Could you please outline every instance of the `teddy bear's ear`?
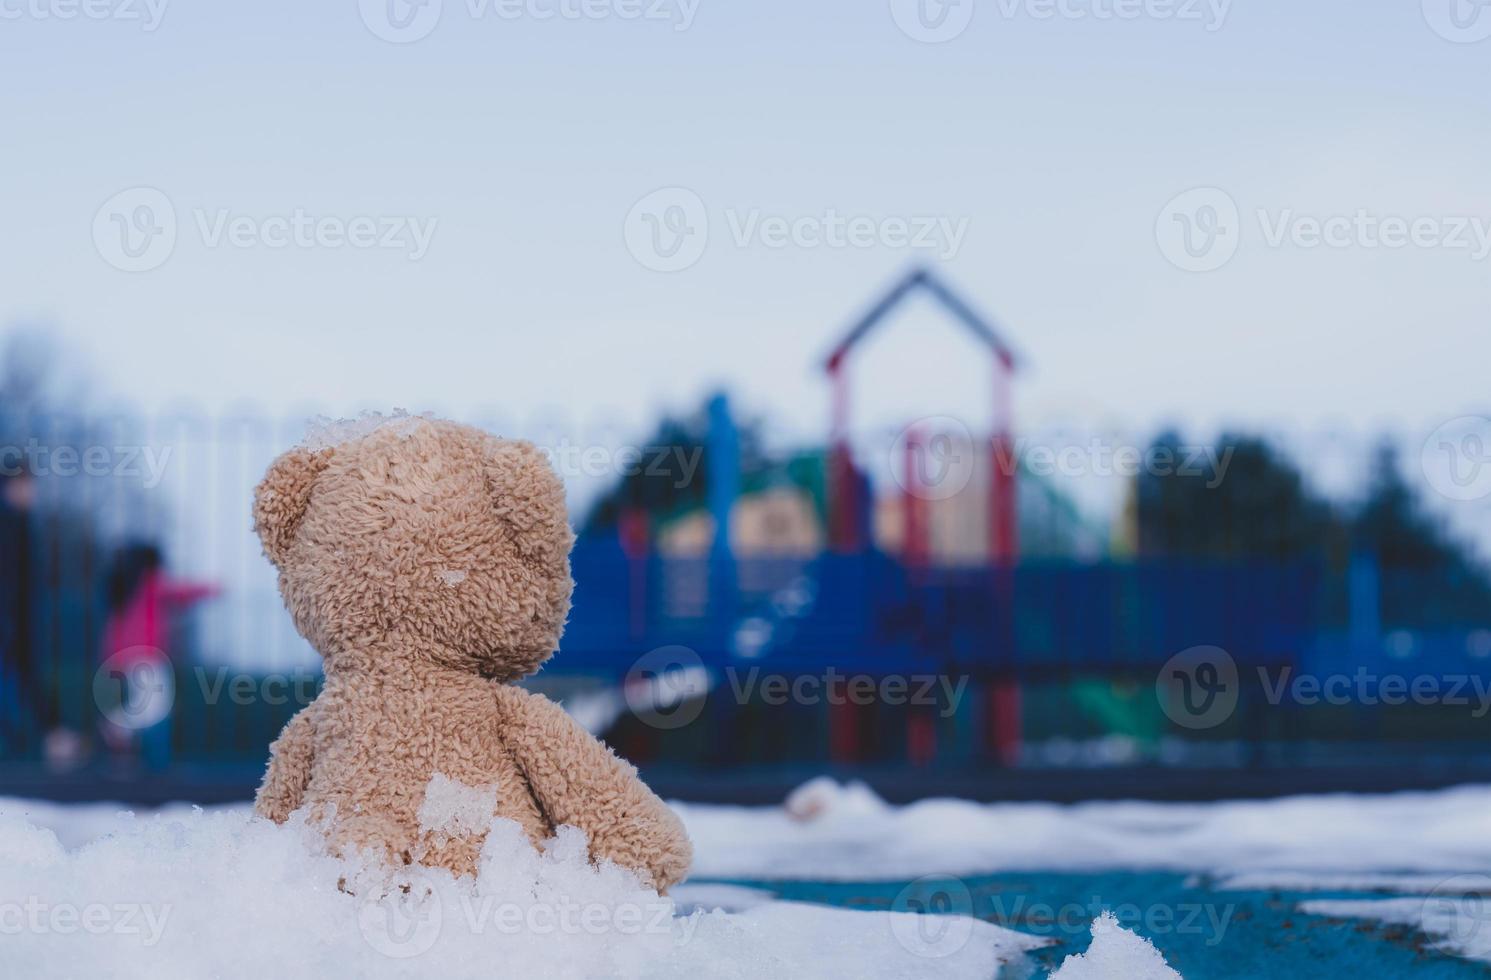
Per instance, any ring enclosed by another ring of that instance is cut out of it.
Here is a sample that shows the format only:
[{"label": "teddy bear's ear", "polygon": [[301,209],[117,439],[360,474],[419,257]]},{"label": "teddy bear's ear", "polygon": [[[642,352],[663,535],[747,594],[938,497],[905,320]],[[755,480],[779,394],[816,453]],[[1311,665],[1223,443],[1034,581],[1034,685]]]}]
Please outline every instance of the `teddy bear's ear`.
[{"label": "teddy bear's ear", "polygon": [[260,538],[265,554],[276,567],[282,566],[297,527],[307,508],[316,479],[326,467],[332,456],[332,449],[314,451],[298,447],[283,454],[274,461],[255,490],[253,507],[254,529]]},{"label": "teddy bear's ear", "polygon": [[545,455],[529,442],[518,440],[496,440],[489,456],[487,474],[488,487],[499,514],[515,532],[515,542],[520,553],[527,557],[563,562],[573,541],[573,535],[567,523],[564,486]]}]

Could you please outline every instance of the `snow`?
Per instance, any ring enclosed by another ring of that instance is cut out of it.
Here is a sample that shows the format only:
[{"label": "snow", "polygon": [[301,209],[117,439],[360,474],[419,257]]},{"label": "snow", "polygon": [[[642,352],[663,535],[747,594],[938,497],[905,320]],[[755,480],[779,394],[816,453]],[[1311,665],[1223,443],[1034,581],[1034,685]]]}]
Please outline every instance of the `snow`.
[{"label": "snow", "polygon": [[[854,911],[776,901],[770,895],[698,890],[693,899],[660,896],[619,866],[589,864],[583,833],[567,827],[540,853],[510,820],[492,821],[475,879],[415,866],[390,870],[366,860],[329,855],[319,835],[297,817],[282,827],[253,816],[245,807],[176,809],[143,818],[97,806],[73,808],[0,800],[0,935],[4,936],[7,976],[299,977],[476,976],[629,977],[989,977],[1046,941],[966,917]],[[426,817],[437,826],[463,825],[470,819],[468,788],[438,783]],[[63,829],[68,846],[47,824]]]},{"label": "snow", "polygon": [[[51,833],[66,850],[75,850],[88,843],[118,830],[122,822],[133,818],[133,812],[116,803],[93,803],[63,804],[37,800],[26,800],[0,797],[0,827],[5,827],[5,817],[23,816],[27,823]],[[203,808],[177,802],[151,811],[152,816],[163,819],[181,819],[197,813]],[[233,807],[211,809],[248,812],[247,803]],[[8,843],[7,835],[0,832],[0,849]]]},{"label": "snow", "polygon": [[[1373,796],[1321,795],[1269,800],[1182,804],[1099,802],[1068,806],[1045,804],[982,804],[950,799],[925,800],[906,806],[888,806],[863,785],[814,780],[795,791],[781,809],[677,805],[696,844],[695,874],[701,877],[825,880],[900,879],[932,874],[965,875],[1020,871],[1164,870],[1208,875],[1212,890],[1379,893],[1398,898],[1306,901],[1299,906],[1305,913],[1399,923],[1422,929],[1444,953],[1491,961],[1491,786]],[[1146,941],[1112,936],[1099,948],[1100,925],[1094,924],[1094,947],[1080,961],[1069,957],[1059,977],[1145,976],[1117,946]],[[1168,966],[1154,976],[1175,976]]]},{"label": "snow", "polygon": [[1491,786],[1377,796],[1325,795],[1199,804],[1100,802],[1072,805],[1033,803],[980,804],[956,799],[929,799],[903,806],[886,806],[861,786],[814,782],[802,787],[793,808],[753,808],[675,804],[696,846],[696,877],[811,880],[910,879],[929,874],[978,874],[1025,870],[1149,870],[1194,871],[1223,876],[1288,872],[1310,875],[1418,872],[1432,876],[1491,869]]},{"label": "snow", "polygon": [[428,783],[417,816],[420,830],[425,833],[439,832],[453,836],[477,834],[485,829],[498,804],[498,793],[496,785],[481,787],[468,786],[437,771]]},{"label": "snow", "polygon": [[[864,786],[819,779],[798,788],[782,806],[747,808],[674,803],[695,842],[694,878],[661,897],[618,868],[589,866],[580,832],[567,829],[544,853],[535,852],[508,821],[492,823],[480,875],[473,881],[415,867],[394,875],[324,853],[315,834],[295,821],[282,827],[255,819],[243,805],[203,811],[178,804],[139,818],[104,803],[72,806],[0,799],[0,922],[10,975],[351,976],[421,975],[985,977],[1026,968],[1024,953],[1046,941],[964,916],[923,917],[900,911],[853,911],[780,901],[768,882],[791,879],[884,881],[1018,871],[1161,870],[1201,874],[1213,890],[1355,893],[1350,900],[1327,894],[1300,904],[1303,913],[1405,924],[1423,930],[1443,952],[1491,961],[1491,786],[1377,796],[1332,795],[1203,804],[980,804],[943,798],[893,807]],[[1147,941],[1100,917],[1089,950],[1062,963],[1059,978],[1176,976]],[[440,777],[431,781],[420,820],[431,829],[468,833],[490,809],[490,792]],[[710,880],[736,878],[767,883],[751,889]]]},{"label": "snow", "polygon": [[308,422],[305,434],[299,446],[307,450],[316,451],[336,447],[367,436],[387,426],[400,435],[409,435],[420,425],[435,418],[429,413],[413,415],[402,409],[394,409],[390,415],[385,415],[380,412],[364,411],[356,418],[342,418],[334,419],[327,416],[319,416]]},{"label": "snow", "polygon": [[1479,873],[1463,873],[1441,877],[1430,886],[1411,896],[1380,899],[1340,899],[1307,901],[1301,904],[1301,910],[1311,914],[1336,918],[1358,918],[1413,927],[1428,936],[1430,947],[1449,954],[1491,963],[1491,875]]},{"label": "snow", "polygon": [[683,882],[671,891],[671,896],[684,914],[695,908],[707,911],[718,909],[735,912],[759,906],[775,899],[777,893],[764,889],[721,883],[705,883]]},{"label": "snow", "polygon": [[832,811],[833,819],[841,824],[851,819],[868,819],[883,818],[889,809],[888,805],[866,785],[857,781],[841,785],[829,777],[817,777],[797,788],[784,800],[783,809],[788,817],[799,822],[807,822],[816,820]]},{"label": "snow", "polygon": [[1305,913],[1334,918],[1358,918],[1413,927],[1430,937],[1429,946],[1448,954],[1491,963],[1491,912],[1484,897],[1471,897],[1455,900],[1419,896],[1372,900],[1322,900],[1302,903],[1300,908]]},{"label": "snow", "polygon": [[1181,975],[1169,966],[1156,948],[1146,939],[1121,927],[1111,912],[1104,912],[1091,926],[1092,942],[1085,953],[1068,956],[1057,970],[1051,974],[1050,980],[1157,980],[1181,980]]}]

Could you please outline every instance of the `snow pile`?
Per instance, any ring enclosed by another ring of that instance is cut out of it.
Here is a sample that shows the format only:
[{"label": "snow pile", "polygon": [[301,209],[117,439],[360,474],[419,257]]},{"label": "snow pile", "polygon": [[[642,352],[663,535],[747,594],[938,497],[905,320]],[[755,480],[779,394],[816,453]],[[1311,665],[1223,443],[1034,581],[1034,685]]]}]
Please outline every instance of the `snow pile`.
[{"label": "snow pile", "polygon": [[[619,869],[589,867],[578,832],[567,832],[540,855],[505,820],[494,823],[476,881],[415,868],[392,881],[324,853],[315,834],[295,822],[282,828],[252,818],[245,806],[208,812],[173,806],[147,819],[121,815],[109,805],[66,806],[0,800],[0,934],[7,975],[314,976],[444,975],[675,976],[988,976],[1045,941],[965,917],[840,910],[783,902],[766,889],[686,882],[662,898]],[[1068,806],[929,800],[902,807],[888,805],[866,787],[815,779],[779,807],[746,808],[675,804],[695,840],[695,878],[886,880],[1023,870],[1179,870],[1206,874],[1216,889],[1349,892],[1363,897],[1303,902],[1305,914],[1372,919],[1420,928],[1442,952],[1491,961],[1491,876],[1491,853],[1491,786],[1382,796],[1327,796],[1193,805],[1101,803]],[[1061,977],[1174,975],[1135,972],[1148,944],[1100,919],[1089,952],[1063,963]],[[466,833],[494,803],[489,793],[441,778],[432,781],[420,819],[430,828]]]},{"label": "snow pile", "polygon": [[[764,977],[989,977],[1045,941],[968,918],[841,910],[773,901],[767,896],[721,895],[746,909],[737,913],[711,910],[698,900],[689,915],[618,867],[590,865],[582,833],[566,827],[541,852],[532,848],[514,822],[492,821],[475,880],[417,866],[395,870],[328,855],[317,833],[297,818],[280,827],[237,808],[138,818],[126,813],[103,819],[94,807],[80,812],[87,833],[104,833],[73,850],[27,818],[30,805],[0,803],[0,922],[6,975],[30,977],[102,975],[170,978],[439,976],[456,977]],[[465,822],[467,800],[444,786],[427,816],[436,823]],[[68,821],[72,812],[42,805],[40,816]]]},{"label": "snow pile", "polygon": [[889,806],[863,782],[855,781],[842,785],[828,777],[817,777],[797,788],[784,801],[783,808],[789,817],[800,822],[807,822],[826,817],[840,823],[868,817],[881,817]]},{"label": "snow pile", "polygon": [[793,807],[726,807],[675,803],[695,843],[697,877],[823,880],[910,879],[929,874],[982,874],[1013,870],[1171,870],[1236,875],[1264,872],[1449,874],[1466,870],[1491,871],[1491,839],[1485,814],[1491,813],[1491,786],[1377,796],[1336,795],[1195,804],[1100,802],[1072,805],[1037,803],[980,804],[956,799],[930,799],[899,807],[865,799],[868,789],[813,782],[798,792],[804,795]]},{"label": "snow pile", "polygon": [[393,429],[398,435],[405,436],[416,430],[420,425],[433,420],[434,416],[428,413],[412,415],[405,410],[396,408],[391,414],[386,416],[380,412],[364,411],[355,419],[333,419],[327,416],[318,416],[307,423],[306,432],[299,446],[312,452],[336,447],[367,436],[385,427]]},{"label": "snow pile", "polygon": [[[31,826],[50,831],[65,849],[72,850],[120,829],[121,821],[128,810],[118,803],[80,803],[64,804],[47,801],[0,797],[0,820],[7,816],[22,815]],[[201,808],[187,804],[175,803],[150,811],[155,818],[181,819],[199,812]],[[208,809],[237,810],[247,814],[250,809],[249,803],[234,806]],[[6,836],[0,832],[0,843]]]},{"label": "snow pile", "polygon": [[1442,877],[1418,895],[1385,899],[1340,899],[1303,902],[1300,907],[1305,913],[1335,918],[1359,918],[1415,928],[1429,937],[1429,945],[1445,953],[1491,963],[1491,876],[1484,874],[1460,874]]},{"label": "snow pile", "polygon": [[1121,927],[1111,912],[1104,912],[1091,926],[1092,942],[1085,953],[1068,956],[1049,980],[1182,980],[1181,975],[1169,966],[1163,957],[1150,941]]}]

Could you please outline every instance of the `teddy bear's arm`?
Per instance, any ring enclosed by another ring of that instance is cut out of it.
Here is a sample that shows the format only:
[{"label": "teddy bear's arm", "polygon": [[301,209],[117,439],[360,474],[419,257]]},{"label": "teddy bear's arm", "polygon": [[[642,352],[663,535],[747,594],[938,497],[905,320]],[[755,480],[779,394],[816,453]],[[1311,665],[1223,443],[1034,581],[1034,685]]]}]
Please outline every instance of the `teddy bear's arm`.
[{"label": "teddy bear's arm", "polygon": [[499,702],[504,724],[503,734],[547,819],[555,825],[571,824],[587,832],[593,859],[608,859],[644,874],[661,892],[683,878],[691,863],[692,847],[680,819],[638,778],[635,768],[574,722],[560,706],[543,697],[505,684],[500,689]]},{"label": "teddy bear's arm", "polygon": [[255,812],[278,823],[283,823],[295,809],[299,807],[310,778],[314,756],[315,735],[314,702],[294,716],[270,747],[270,760],[263,780],[256,795]]}]

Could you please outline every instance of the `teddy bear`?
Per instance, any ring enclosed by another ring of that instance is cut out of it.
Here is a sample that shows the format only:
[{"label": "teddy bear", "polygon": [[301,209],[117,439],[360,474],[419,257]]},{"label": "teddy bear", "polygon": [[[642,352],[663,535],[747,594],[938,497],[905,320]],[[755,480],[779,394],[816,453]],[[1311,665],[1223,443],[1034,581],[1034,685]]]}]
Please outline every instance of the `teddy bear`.
[{"label": "teddy bear", "polygon": [[486,831],[494,817],[513,819],[536,846],[567,824],[586,832],[592,860],[624,865],[661,892],[684,877],[691,863],[691,845],[679,818],[640,780],[635,770],[571,719],[560,706],[515,684],[538,669],[557,648],[573,593],[568,556],[574,537],[567,521],[562,483],[535,446],[432,417],[400,415],[333,440],[305,443],[274,460],[254,494],[253,522],[296,627],[324,659],[324,687],[315,700],[296,714],[276,740],[254,805],[257,813],[281,824],[304,807],[339,853],[370,853],[385,862],[447,868],[458,875],[474,875]]}]

